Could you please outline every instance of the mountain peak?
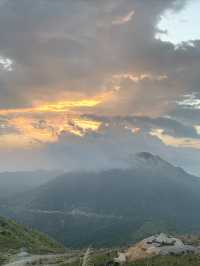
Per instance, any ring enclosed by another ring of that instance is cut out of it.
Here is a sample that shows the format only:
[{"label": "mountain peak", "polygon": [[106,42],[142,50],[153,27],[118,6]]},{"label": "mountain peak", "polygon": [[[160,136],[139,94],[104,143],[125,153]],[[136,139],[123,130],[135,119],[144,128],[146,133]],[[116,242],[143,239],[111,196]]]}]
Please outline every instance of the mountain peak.
[{"label": "mountain peak", "polygon": [[136,156],[136,157],[147,160],[151,160],[160,159],[159,157],[152,154],[153,153],[145,152],[139,152],[141,153],[137,153]]},{"label": "mountain peak", "polygon": [[144,170],[147,169],[151,168],[149,169],[155,170],[159,168],[169,168],[173,167],[171,164],[164,160],[160,157],[149,152],[141,152],[134,154],[134,156],[131,156],[131,167],[134,168],[139,168]]},{"label": "mountain peak", "polygon": [[142,152],[135,154],[135,158],[138,160],[138,159],[143,161],[147,161],[149,163],[161,163],[168,164],[168,162],[164,160],[160,157],[157,155],[155,155],[149,152]]}]

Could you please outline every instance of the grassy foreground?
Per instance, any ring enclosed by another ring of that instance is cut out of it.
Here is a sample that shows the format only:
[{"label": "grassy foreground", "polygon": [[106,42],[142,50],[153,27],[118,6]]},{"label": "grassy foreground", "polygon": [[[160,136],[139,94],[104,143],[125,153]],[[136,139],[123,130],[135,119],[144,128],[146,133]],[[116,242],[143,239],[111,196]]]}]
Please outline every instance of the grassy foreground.
[{"label": "grassy foreground", "polygon": [[36,254],[59,253],[64,252],[64,248],[59,244],[55,241],[49,238],[45,235],[34,230],[27,229],[27,228],[14,222],[15,221],[5,219],[0,216],[0,265],[6,260],[8,256],[19,252],[21,248],[25,248],[29,253]]},{"label": "grassy foreground", "polygon": [[156,257],[149,259],[147,259],[128,264],[128,266],[199,266],[200,264],[200,256],[190,255],[192,256],[168,256]]},{"label": "grassy foreground", "polygon": [[[190,255],[192,256],[163,256],[146,259],[130,263],[125,264],[124,266],[200,266],[200,256],[194,255]],[[91,254],[88,262],[88,265],[99,266],[112,265],[112,263],[110,265],[109,262],[112,262],[113,259],[116,255],[116,252],[111,252],[105,251],[107,252],[95,252]],[[69,263],[63,263],[62,266],[78,266],[82,264],[82,260],[79,259],[71,264]]]}]

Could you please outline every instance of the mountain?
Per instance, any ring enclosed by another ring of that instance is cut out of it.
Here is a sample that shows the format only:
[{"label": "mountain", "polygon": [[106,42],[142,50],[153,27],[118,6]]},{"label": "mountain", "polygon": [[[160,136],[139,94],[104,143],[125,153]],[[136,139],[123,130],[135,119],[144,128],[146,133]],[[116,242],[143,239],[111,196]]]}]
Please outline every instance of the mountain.
[{"label": "mountain", "polygon": [[5,198],[7,198],[15,196],[20,193],[30,190],[47,182],[51,180],[57,176],[62,174],[62,172],[60,171],[53,171],[37,170],[39,171],[21,172],[6,172],[0,173],[0,199]]},{"label": "mountain", "polygon": [[130,158],[132,167],[129,169],[104,171],[96,173],[92,172],[88,173],[76,173],[66,174],[57,178],[38,188],[20,198],[16,205],[12,207],[15,214],[15,218],[19,221],[37,228],[44,232],[49,234],[70,247],[76,247],[85,246],[91,244],[99,246],[104,246],[121,245],[128,242],[136,241],[150,234],[154,234],[161,231],[170,232],[186,233],[193,232],[200,232],[200,214],[199,210],[200,198],[200,178],[188,174],[183,170],[170,164],[159,157],[148,153],[144,152],[135,155]]},{"label": "mountain", "polygon": [[36,254],[51,253],[57,253],[64,252],[64,248],[59,244],[45,235],[34,230],[30,230],[23,226],[18,224],[12,220],[8,220],[0,217],[0,266],[4,259],[6,259],[10,255],[14,254],[18,252],[22,249],[28,252]]}]

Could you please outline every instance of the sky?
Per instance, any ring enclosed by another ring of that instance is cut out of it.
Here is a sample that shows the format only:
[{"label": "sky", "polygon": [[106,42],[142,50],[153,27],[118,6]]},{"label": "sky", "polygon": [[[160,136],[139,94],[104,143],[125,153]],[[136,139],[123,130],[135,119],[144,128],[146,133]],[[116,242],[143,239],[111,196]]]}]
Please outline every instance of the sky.
[{"label": "sky", "polygon": [[54,0],[0,0],[0,171],[34,170],[38,169],[91,170],[126,167],[131,165],[131,156],[140,151],[147,151],[160,156],[172,163],[200,176],[200,34],[199,26],[200,20],[198,13],[200,6],[199,0]]},{"label": "sky", "polygon": [[[200,37],[200,32],[199,28],[200,18],[199,16],[200,4],[199,0],[194,0],[192,1],[188,1],[187,5],[182,9],[178,12],[174,12],[173,10],[167,10],[163,15],[159,23],[158,22],[158,27],[162,30],[164,34],[160,33],[157,34],[157,38],[159,38],[164,41],[168,41],[173,43],[177,45],[181,43],[182,42],[187,42],[193,40],[199,39]],[[167,32],[167,34],[164,33]]]}]

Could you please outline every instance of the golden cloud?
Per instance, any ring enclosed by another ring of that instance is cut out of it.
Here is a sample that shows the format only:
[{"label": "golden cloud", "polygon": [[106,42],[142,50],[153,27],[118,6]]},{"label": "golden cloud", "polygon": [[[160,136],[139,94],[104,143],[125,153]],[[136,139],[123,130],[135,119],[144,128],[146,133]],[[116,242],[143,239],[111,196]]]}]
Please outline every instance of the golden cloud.
[{"label": "golden cloud", "polygon": [[59,101],[55,103],[49,103],[37,106],[30,108],[9,109],[0,109],[0,115],[18,114],[23,113],[23,114],[28,113],[37,113],[56,112],[65,112],[70,110],[71,109],[85,107],[92,107],[96,106],[101,103],[101,99],[88,99],[90,100],[71,101]]},{"label": "golden cloud", "polygon": [[187,148],[200,149],[200,139],[184,138],[180,138],[172,136],[165,134],[163,129],[154,129],[150,134],[157,137],[166,145],[179,148]]},{"label": "golden cloud", "polygon": [[110,96],[109,92],[90,99],[68,100],[63,100],[55,102],[34,104],[34,106],[29,108],[7,109],[0,109],[0,115],[6,116],[8,119],[7,125],[16,130],[16,133],[5,133],[0,136],[0,147],[15,148],[21,147],[26,148],[41,145],[45,143],[50,143],[58,141],[59,135],[63,132],[69,132],[72,134],[82,137],[89,131],[97,131],[101,125],[101,122],[90,119],[84,118],[81,115],[81,110],[95,107],[108,100]]}]

